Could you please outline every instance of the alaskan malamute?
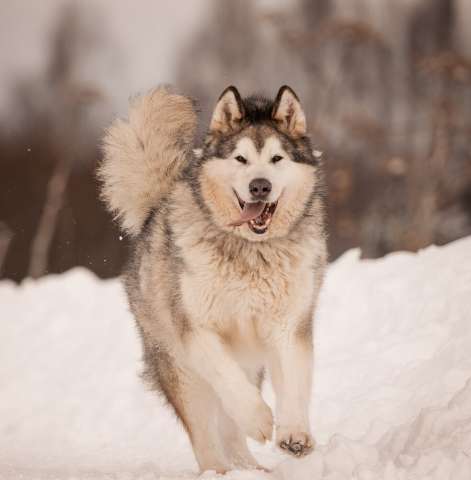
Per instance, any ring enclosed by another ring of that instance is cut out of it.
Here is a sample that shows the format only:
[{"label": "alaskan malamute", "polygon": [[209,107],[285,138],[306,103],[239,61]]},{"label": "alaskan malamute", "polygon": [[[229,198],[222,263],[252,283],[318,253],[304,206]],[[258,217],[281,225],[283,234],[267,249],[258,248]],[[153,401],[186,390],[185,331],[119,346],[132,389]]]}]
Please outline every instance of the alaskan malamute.
[{"label": "alaskan malamute", "polygon": [[[108,130],[104,140],[104,159],[99,170],[103,198],[133,241],[133,255],[125,274],[126,292],[142,338],[146,379],[163,393],[188,431],[200,469],[224,472],[233,468],[259,468],[247,446],[246,436],[261,442],[271,440],[274,423],[277,446],[296,456],[307,455],[313,447],[308,416],[312,374],[312,321],[326,262],[326,244],[324,228],[324,191],[320,166],[306,132],[306,118],[295,92],[283,85],[274,101],[256,95],[243,99],[233,85],[223,92],[215,107],[207,134],[201,146],[193,144],[197,120],[193,101],[162,86],[132,101],[128,121],[117,120]],[[275,417],[259,392],[265,370],[269,372],[276,396]]]}]

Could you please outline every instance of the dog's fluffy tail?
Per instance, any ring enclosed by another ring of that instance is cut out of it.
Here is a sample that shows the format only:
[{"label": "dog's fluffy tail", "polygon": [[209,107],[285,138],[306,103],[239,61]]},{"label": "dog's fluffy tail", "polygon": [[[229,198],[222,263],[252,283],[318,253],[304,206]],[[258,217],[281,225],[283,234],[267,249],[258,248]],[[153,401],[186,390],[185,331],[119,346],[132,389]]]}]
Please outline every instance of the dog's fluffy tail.
[{"label": "dog's fluffy tail", "polygon": [[110,210],[120,222],[123,229],[134,237],[139,233],[152,208],[157,206],[160,199],[169,192],[188,160],[193,144],[197,121],[197,116],[191,99],[172,93],[166,87],[158,87],[147,94],[137,97],[131,102],[128,121],[116,120],[107,131],[103,143],[104,157],[98,170],[98,177],[102,183],[101,195]]}]

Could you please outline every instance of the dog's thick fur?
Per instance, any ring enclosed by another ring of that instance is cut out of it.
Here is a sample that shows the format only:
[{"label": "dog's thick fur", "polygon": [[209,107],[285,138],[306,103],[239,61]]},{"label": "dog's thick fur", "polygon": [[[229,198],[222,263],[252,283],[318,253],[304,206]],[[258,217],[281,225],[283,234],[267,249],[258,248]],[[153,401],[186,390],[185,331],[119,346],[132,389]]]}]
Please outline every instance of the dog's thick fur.
[{"label": "dog's thick fur", "polygon": [[[128,121],[117,121],[109,128],[104,141],[104,159],[99,170],[103,197],[133,241],[133,255],[124,277],[130,303],[142,337],[147,380],[165,395],[182,421],[190,437],[201,470],[213,469],[221,473],[235,467],[259,467],[246,445],[246,436],[262,442],[272,438],[273,415],[259,393],[264,369],[269,371],[276,395],[276,442],[280,447],[297,456],[309,453],[313,446],[308,417],[312,372],[312,320],[326,261],[322,175],[306,132],[305,116],[294,91],[283,86],[274,102],[258,96],[242,99],[234,87],[227,88],[216,105],[207,136],[200,151],[193,151],[197,118],[192,100],[161,87],[132,101]],[[278,202],[267,231],[257,233],[247,222],[234,226],[244,202],[253,202],[250,181],[259,176],[270,180],[272,189],[265,202]]]}]

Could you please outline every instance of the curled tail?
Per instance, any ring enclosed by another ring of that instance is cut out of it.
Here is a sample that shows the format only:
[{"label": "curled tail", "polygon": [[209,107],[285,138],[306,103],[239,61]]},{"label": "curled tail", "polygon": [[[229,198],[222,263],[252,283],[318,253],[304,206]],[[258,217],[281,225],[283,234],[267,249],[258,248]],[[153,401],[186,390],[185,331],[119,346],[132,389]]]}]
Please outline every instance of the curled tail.
[{"label": "curled tail", "polygon": [[146,94],[137,97],[131,102],[128,121],[116,120],[106,132],[103,143],[104,157],[98,169],[98,178],[102,181],[101,195],[110,210],[120,222],[123,229],[134,237],[139,233],[152,208],[156,206],[161,198],[169,191],[187,162],[188,156],[192,148],[197,122],[197,116],[191,99],[170,92],[164,87],[159,87]]}]

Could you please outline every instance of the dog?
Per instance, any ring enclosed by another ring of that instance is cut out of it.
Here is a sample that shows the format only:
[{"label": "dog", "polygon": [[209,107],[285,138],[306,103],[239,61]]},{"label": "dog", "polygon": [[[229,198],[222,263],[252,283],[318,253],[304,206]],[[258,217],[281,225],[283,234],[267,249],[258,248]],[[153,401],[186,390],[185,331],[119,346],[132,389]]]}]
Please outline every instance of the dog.
[{"label": "dog", "polygon": [[[188,433],[199,468],[223,473],[234,468],[261,468],[247,446],[247,436],[260,442],[271,441],[274,425],[277,446],[298,458],[311,452],[314,444],[310,429],[309,410],[313,363],[312,328],[313,316],[327,261],[325,222],[325,191],[321,165],[306,131],[306,117],[296,93],[288,86],[281,87],[274,101],[257,95],[244,99],[233,85],[223,91],[215,106],[206,135],[197,149],[195,135],[199,118],[193,101],[167,87],[159,87],[132,100],[128,120],[116,120],[105,134],[99,174],[102,197],[132,241],[132,255],[123,277],[130,305],[142,339],[145,379],[168,400]],[[261,384],[266,370],[270,375],[276,396],[276,417],[261,396]]]}]

